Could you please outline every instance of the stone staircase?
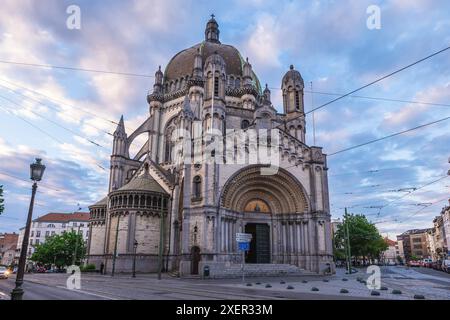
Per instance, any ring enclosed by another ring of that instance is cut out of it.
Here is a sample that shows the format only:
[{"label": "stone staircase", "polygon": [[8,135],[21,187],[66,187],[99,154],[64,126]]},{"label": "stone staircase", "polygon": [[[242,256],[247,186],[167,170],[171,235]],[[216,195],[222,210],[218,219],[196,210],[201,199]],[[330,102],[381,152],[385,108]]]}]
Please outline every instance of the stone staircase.
[{"label": "stone staircase", "polygon": [[[316,273],[304,270],[294,265],[286,264],[246,264],[244,268],[244,272],[246,277],[264,277],[271,276],[275,277],[282,276],[289,276],[312,275],[316,275]],[[233,278],[242,276],[241,264],[232,264],[228,265],[214,266],[211,270],[210,278]]]}]

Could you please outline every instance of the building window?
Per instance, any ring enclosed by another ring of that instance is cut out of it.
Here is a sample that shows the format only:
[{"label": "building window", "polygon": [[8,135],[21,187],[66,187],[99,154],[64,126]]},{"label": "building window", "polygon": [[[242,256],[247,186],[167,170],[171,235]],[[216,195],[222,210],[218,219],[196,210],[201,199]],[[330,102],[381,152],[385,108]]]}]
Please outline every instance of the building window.
[{"label": "building window", "polygon": [[220,77],[216,76],[214,78],[214,96],[219,96],[219,78]]},{"label": "building window", "polygon": [[47,228],[55,228],[55,225],[53,224],[49,224],[48,223]]},{"label": "building window", "polygon": [[73,227],[77,227],[77,223],[75,221],[73,224]]},{"label": "building window", "polygon": [[52,231],[51,234],[52,236],[55,235],[55,231]]},{"label": "building window", "polygon": [[31,235],[29,236],[33,237],[34,235],[34,231],[31,231]]},{"label": "building window", "polygon": [[48,237],[50,235],[50,231],[46,231],[45,236],[46,237]]},{"label": "building window", "polygon": [[40,244],[40,240],[38,239],[35,240],[35,245],[39,245]]},{"label": "building window", "polygon": [[300,105],[299,92],[297,91],[295,91],[295,101],[296,109],[299,110],[300,110]]},{"label": "building window", "polygon": [[80,223],[80,227],[84,227],[84,223]]},{"label": "building window", "polygon": [[199,176],[195,176],[193,180],[193,198],[197,199],[201,198],[201,177]]},{"label": "building window", "polygon": [[66,224],[64,223],[62,223],[62,228],[65,228],[66,226]]},{"label": "building window", "polygon": [[40,237],[40,233],[42,233],[38,230],[37,232],[36,230],[36,237]]},{"label": "building window", "polygon": [[248,120],[243,120],[241,124],[241,129],[246,129],[248,128],[250,124]]}]

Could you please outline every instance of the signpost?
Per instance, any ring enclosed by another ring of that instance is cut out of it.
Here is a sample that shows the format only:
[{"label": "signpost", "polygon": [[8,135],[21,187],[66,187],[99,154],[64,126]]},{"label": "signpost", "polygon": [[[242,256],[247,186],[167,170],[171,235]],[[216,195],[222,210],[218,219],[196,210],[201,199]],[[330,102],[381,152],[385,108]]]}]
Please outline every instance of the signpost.
[{"label": "signpost", "polygon": [[245,264],[245,252],[250,250],[250,242],[252,238],[252,234],[242,233],[236,233],[236,241],[238,244],[238,249],[243,252],[242,253],[242,261],[241,265],[242,277],[242,283],[245,283],[245,274],[244,270]]}]

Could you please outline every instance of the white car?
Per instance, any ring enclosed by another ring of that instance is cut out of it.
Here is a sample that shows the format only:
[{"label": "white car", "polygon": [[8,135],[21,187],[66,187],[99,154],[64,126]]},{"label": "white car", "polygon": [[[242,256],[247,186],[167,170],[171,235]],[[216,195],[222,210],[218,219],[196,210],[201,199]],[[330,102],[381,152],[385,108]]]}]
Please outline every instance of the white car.
[{"label": "white car", "polygon": [[450,273],[450,259],[445,259],[447,260],[443,260],[442,265],[442,270],[448,273]]},{"label": "white car", "polygon": [[0,266],[0,279],[8,279],[10,272],[6,267],[2,266]]}]

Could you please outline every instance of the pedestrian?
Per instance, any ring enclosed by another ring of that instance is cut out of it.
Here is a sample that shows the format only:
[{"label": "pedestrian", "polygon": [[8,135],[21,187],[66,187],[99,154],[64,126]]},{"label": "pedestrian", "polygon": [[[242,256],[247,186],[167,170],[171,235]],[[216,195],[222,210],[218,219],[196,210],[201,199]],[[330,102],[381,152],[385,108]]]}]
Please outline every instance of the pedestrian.
[{"label": "pedestrian", "polygon": [[104,267],[104,263],[102,262],[101,261],[100,270],[100,274],[103,274]]}]

